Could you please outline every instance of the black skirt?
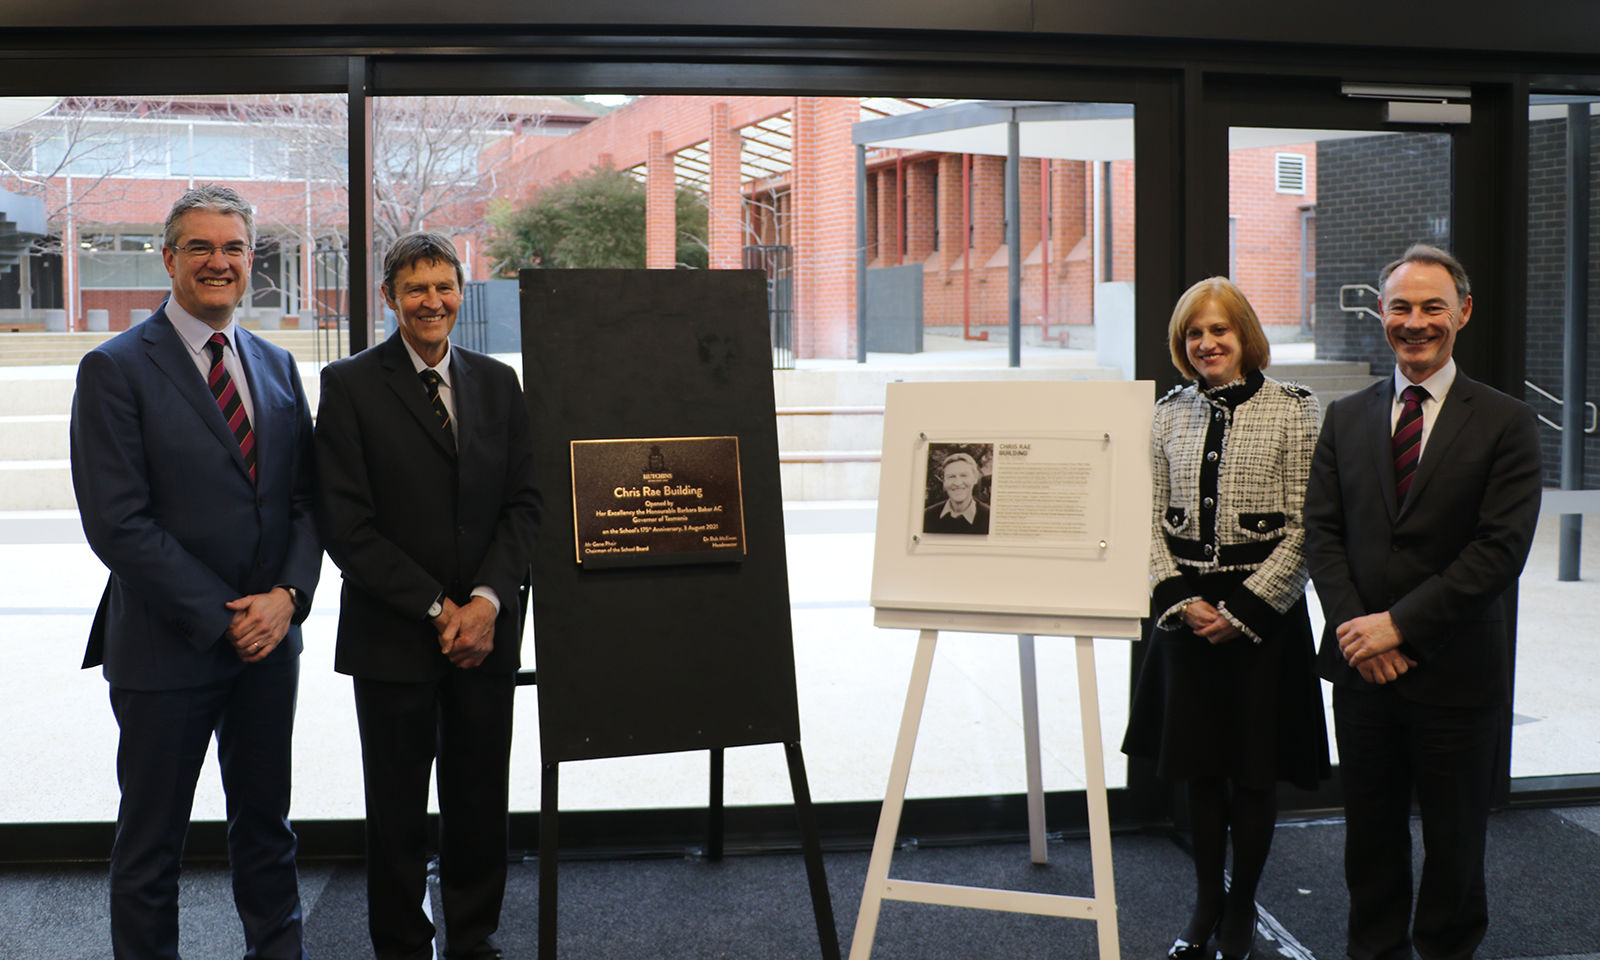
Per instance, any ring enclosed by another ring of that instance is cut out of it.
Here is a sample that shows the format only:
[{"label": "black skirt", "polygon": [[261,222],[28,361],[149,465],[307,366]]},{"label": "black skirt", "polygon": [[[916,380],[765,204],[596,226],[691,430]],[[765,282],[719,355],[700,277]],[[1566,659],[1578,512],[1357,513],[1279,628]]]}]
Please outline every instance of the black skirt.
[{"label": "black skirt", "polygon": [[1246,635],[1216,646],[1184,627],[1174,630],[1158,627],[1154,610],[1146,624],[1147,652],[1135,690],[1122,752],[1155,760],[1159,776],[1173,781],[1223,775],[1249,788],[1264,788],[1281,779],[1310,790],[1330,773],[1325,720],[1307,609],[1303,596],[1281,617],[1279,628],[1257,645]]}]

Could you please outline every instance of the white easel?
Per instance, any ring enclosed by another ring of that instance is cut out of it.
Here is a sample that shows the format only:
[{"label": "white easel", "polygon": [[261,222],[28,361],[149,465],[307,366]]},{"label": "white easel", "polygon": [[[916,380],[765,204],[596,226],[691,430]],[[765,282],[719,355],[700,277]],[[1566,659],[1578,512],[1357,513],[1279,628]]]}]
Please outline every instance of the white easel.
[{"label": "white easel", "polygon": [[[1120,960],[1093,638],[1136,638],[1147,607],[1150,465],[1148,449],[1155,389],[1149,381],[998,381],[888,383],[872,591],[877,626],[921,631],[849,959],[869,960],[883,899],[1093,920],[1097,927],[1100,960]],[[892,879],[889,873],[939,631],[1009,634],[1018,636],[1026,761],[1030,855],[1033,863],[1047,862],[1034,637],[1075,637],[1094,895],[1078,897]],[[994,473],[994,530],[983,536],[924,541],[923,515],[931,468],[931,443],[990,443],[995,456],[1033,457],[1046,466],[1070,463],[1080,466],[1078,513],[1047,498],[1017,511],[1053,521],[1052,508],[1078,525],[1040,526],[1036,541],[1017,534],[1016,512],[1005,518],[1005,497],[1020,495],[1026,505],[1032,488],[1008,489],[1000,472]]]},{"label": "white easel", "polygon": [[[1092,920],[1096,923],[1101,960],[1120,960],[1108,811],[1093,644],[1093,637],[1137,637],[1139,621],[1116,618],[1073,618],[879,609],[875,622],[880,627],[921,629],[886,794],[878,825],[849,956],[851,960],[869,960],[883,899]],[[1084,753],[1093,887],[1093,896],[1079,897],[894,879],[889,874],[939,629],[1018,634],[1027,776],[1027,802],[1031,862],[1042,864],[1047,861],[1041,768],[1034,638],[1038,635],[1075,636]]]}]

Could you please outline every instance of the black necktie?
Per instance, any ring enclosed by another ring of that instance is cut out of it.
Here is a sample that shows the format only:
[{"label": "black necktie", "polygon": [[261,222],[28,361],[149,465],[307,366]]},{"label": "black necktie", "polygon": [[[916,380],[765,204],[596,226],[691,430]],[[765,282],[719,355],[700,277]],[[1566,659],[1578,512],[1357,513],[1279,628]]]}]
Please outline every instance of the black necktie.
[{"label": "black necktie", "polygon": [[1392,440],[1396,482],[1397,502],[1403,503],[1411,486],[1419,459],[1423,428],[1421,402],[1430,396],[1422,386],[1411,385],[1402,392],[1403,405]]},{"label": "black necktie", "polygon": [[444,431],[447,445],[454,450],[454,440],[450,425],[450,416],[440,394],[440,386],[442,382],[442,378],[436,370],[430,368],[420,371],[419,376],[425,385],[431,405],[440,423],[440,427]]}]

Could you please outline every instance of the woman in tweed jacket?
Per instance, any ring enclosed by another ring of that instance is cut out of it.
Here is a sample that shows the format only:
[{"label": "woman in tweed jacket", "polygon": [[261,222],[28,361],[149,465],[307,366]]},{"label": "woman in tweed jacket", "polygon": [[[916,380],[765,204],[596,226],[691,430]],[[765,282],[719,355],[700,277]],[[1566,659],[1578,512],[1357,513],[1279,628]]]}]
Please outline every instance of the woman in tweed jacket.
[{"label": "woman in tweed jacket", "polygon": [[[1156,406],[1152,446],[1154,487],[1150,573],[1152,599],[1146,655],[1135,693],[1124,752],[1155,760],[1160,776],[1186,782],[1198,889],[1192,919],[1167,953],[1174,960],[1211,960],[1210,941],[1225,960],[1247,957],[1253,947],[1255,890],[1269,849],[1276,814],[1275,781],[1286,780],[1308,788],[1328,774],[1327,741],[1304,592],[1307,578],[1301,510],[1318,429],[1318,405],[1307,389],[1263,376],[1270,350],[1256,314],[1237,286],[1217,276],[1193,285],[1178,301],[1168,328],[1173,363],[1191,381],[1164,396]],[[1223,871],[1230,834],[1233,851],[1232,885],[1224,894]]]}]

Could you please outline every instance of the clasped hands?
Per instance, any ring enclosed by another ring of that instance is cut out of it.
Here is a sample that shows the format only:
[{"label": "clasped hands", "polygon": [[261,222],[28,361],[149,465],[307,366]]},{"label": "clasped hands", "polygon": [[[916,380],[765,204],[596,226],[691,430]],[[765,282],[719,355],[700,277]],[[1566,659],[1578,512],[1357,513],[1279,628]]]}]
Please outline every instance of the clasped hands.
[{"label": "clasped hands", "polygon": [[442,612],[431,621],[437,631],[441,650],[455,667],[467,669],[479,666],[492,651],[494,628],[497,612],[493,603],[481,596],[475,596],[465,605],[459,606],[447,597],[442,599]]},{"label": "clasped hands", "polygon": [[1233,640],[1243,635],[1239,627],[1221,613],[1215,606],[1204,600],[1195,600],[1186,605],[1182,614],[1183,620],[1192,631],[1214,645]]},{"label": "clasped hands", "polygon": [[225,603],[225,607],[234,613],[224,635],[234,647],[237,656],[246,663],[256,663],[267,657],[286,636],[295,611],[295,605],[288,591],[282,587],[275,587],[266,593],[247,595]]},{"label": "clasped hands", "polygon": [[1381,685],[1392,682],[1417,665],[1417,661],[1398,650],[1403,638],[1389,613],[1386,611],[1354,618],[1339,625],[1336,629],[1336,637],[1342,654],[1348,663],[1368,682]]}]

